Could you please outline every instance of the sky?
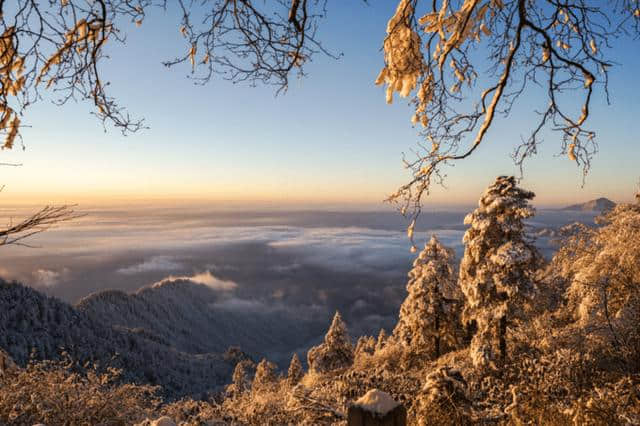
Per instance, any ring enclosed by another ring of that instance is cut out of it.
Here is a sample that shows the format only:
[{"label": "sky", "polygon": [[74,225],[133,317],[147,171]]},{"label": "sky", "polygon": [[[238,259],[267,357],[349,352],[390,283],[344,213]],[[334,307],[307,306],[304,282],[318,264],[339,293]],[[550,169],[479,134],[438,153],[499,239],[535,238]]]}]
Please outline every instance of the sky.
[{"label": "sky", "polygon": [[[404,100],[388,106],[384,101],[384,90],[372,84],[383,63],[380,49],[387,21],[395,9],[394,2],[371,2],[367,5],[357,2],[329,2],[329,14],[319,35],[327,49],[344,54],[338,61],[317,55],[306,69],[308,76],[301,80],[293,79],[286,94],[275,97],[273,88],[236,85],[218,79],[203,87],[188,80],[189,65],[167,69],[160,63],[181,53],[186,48],[177,27],[175,10],[150,14],[139,29],[130,24],[126,47],[113,48],[103,70],[113,94],[134,116],[143,117],[149,128],[125,138],[115,129],[106,130],[89,114],[89,104],[81,103],[57,107],[46,101],[32,106],[23,119],[25,151],[0,152],[3,161],[21,162],[21,168],[0,168],[0,182],[5,185],[2,195],[4,203],[124,203],[179,200],[225,204],[366,206],[383,208],[381,201],[409,178],[401,163],[401,153],[409,151],[420,138],[410,124],[411,111]],[[522,185],[537,192],[536,204],[561,205],[605,196],[617,201],[631,200],[640,176],[637,165],[640,149],[635,128],[640,109],[638,85],[634,78],[640,68],[638,41],[614,41],[611,55],[618,64],[611,71],[611,106],[598,96],[593,108],[591,127],[597,132],[600,151],[583,187],[581,170],[564,156],[557,156],[560,144],[556,135],[547,134],[538,156],[527,164]],[[506,120],[498,121],[477,153],[447,170],[446,188],[436,188],[426,204],[435,206],[472,204],[497,175],[517,173],[509,154],[530,128],[530,111],[525,108]],[[539,100],[536,93],[530,93],[523,103],[526,108]]]}]

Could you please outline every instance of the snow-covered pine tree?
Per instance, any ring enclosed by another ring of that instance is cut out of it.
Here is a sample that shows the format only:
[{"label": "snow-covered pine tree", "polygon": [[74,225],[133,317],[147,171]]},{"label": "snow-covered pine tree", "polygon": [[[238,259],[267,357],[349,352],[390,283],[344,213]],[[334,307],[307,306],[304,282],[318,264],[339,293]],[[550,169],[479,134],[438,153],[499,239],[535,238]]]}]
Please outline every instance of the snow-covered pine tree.
[{"label": "snow-covered pine tree", "polygon": [[465,251],[460,267],[459,282],[466,299],[464,308],[463,317],[468,324],[475,323],[477,330],[471,342],[470,353],[475,366],[485,366],[497,359],[496,351],[503,359],[506,355],[506,336],[509,322],[521,313],[525,296],[533,290],[533,274],[537,268],[540,257],[532,242],[525,236],[523,220],[534,215],[535,210],[528,202],[535,197],[534,193],[518,187],[514,177],[500,176],[484,192],[479,201],[479,207],[465,217],[465,224],[470,225],[464,236]]},{"label": "snow-covered pine tree", "polygon": [[287,375],[287,381],[289,385],[294,386],[300,381],[304,374],[304,371],[301,363],[296,353],[294,353],[290,362]]},{"label": "snow-covered pine tree", "polygon": [[372,355],[375,351],[376,343],[376,339],[372,336],[362,336],[358,338],[358,340],[354,352],[354,358],[357,359],[364,354],[368,355]]},{"label": "snow-covered pine tree", "polygon": [[252,392],[260,392],[270,390],[272,389],[277,381],[276,369],[276,365],[264,358],[257,365],[252,387]]},{"label": "snow-covered pine tree", "polygon": [[336,312],[331,325],[324,339],[323,343],[310,349],[307,355],[309,369],[321,373],[349,367],[353,363],[354,357],[354,350],[346,326],[339,313],[340,312]]},{"label": "snow-covered pine tree", "polygon": [[416,396],[414,407],[418,413],[419,425],[423,426],[435,424],[450,424],[463,425],[470,424],[471,402],[468,396],[468,386],[466,381],[459,370],[446,366],[442,366],[427,373],[422,391]]},{"label": "snow-covered pine tree", "polygon": [[409,281],[407,285],[408,294],[400,309],[399,320],[394,330],[393,335],[395,339],[413,352],[437,357],[442,353],[444,340],[449,344],[455,343],[455,332],[457,319],[452,306],[447,306],[445,295],[456,285],[453,276],[453,264],[454,254],[452,250],[443,246],[436,237],[432,236],[430,240],[414,261],[413,268],[409,273]]},{"label": "snow-covered pine tree", "polygon": [[253,363],[249,360],[242,360],[236,364],[234,371],[232,375],[232,383],[226,389],[227,394],[231,396],[238,396],[247,391],[251,385],[250,375],[250,371],[253,367]]}]

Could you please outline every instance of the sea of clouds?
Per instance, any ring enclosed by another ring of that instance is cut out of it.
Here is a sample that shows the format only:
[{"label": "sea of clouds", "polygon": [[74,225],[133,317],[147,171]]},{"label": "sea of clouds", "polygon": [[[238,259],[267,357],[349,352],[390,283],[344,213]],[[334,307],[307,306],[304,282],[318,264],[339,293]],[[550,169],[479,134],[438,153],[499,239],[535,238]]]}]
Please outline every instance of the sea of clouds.
[{"label": "sea of clouds", "polygon": [[[0,268],[0,276],[20,281],[48,294],[72,303],[89,294],[106,289],[117,289],[129,292],[168,280],[188,280],[206,285],[219,294],[216,309],[242,311],[289,310],[298,314],[308,309],[327,321],[335,310],[340,310],[356,334],[374,334],[381,328],[392,329],[400,305],[405,296],[406,277],[414,257],[405,231],[406,221],[396,212],[251,211],[247,210],[234,211],[203,208],[148,208],[90,210],[85,218],[39,235],[32,243],[41,248],[5,247]],[[415,237],[419,247],[434,233],[447,246],[454,248],[459,259],[462,253],[463,219],[465,211],[425,213],[421,218]],[[536,218],[535,226],[558,226],[577,219],[569,214],[558,212],[543,213]],[[542,249],[549,251],[549,241],[541,240]]]}]

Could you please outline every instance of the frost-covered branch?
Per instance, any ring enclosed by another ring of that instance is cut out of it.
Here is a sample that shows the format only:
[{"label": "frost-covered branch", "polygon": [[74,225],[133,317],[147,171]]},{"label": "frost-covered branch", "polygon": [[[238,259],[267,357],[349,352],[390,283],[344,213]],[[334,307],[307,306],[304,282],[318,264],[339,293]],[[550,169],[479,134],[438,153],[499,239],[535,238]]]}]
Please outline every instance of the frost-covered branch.
[{"label": "frost-covered branch", "polygon": [[538,116],[529,134],[514,151],[513,158],[522,171],[525,160],[536,153],[543,129],[549,128],[561,135],[560,151],[582,167],[583,175],[587,174],[597,148],[594,131],[586,127],[595,93],[602,94],[608,102],[608,69],[612,66],[605,56],[612,40],[620,36],[640,34],[640,11],[636,2],[629,0],[603,3],[585,0],[532,2],[524,0],[463,0],[422,2],[418,0],[400,0],[396,11],[389,21],[383,46],[385,66],[376,80],[376,84],[386,84],[386,100],[391,103],[396,92],[403,97],[412,96],[414,111],[412,122],[420,127],[425,143],[420,143],[413,159],[404,159],[405,167],[411,171],[411,178],[386,200],[397,204],[401,212],[410,218],[409,237],[432,183],[443,183],[443,166],[469,157],[485,140],[497,117],[509,115],[515,105],[530,88],[546,87],[548,103]]}]

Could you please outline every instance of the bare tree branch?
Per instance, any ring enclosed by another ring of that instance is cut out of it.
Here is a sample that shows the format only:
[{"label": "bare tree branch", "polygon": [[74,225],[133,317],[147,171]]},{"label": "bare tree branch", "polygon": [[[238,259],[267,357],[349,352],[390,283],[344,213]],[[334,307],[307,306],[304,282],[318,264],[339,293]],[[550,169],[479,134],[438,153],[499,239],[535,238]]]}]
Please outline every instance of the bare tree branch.
[{"label": "bare tree branch", "polygon": [[24,242],[25,239],[45,231],[61,223],[73,220],[85,216],[75,212],[72,205],[64,205],[62,206],[46,206],[34,214],[16,224],[10,223],[5,227],[0,229],[0,246],[11,245],[19,245],[29,247],[35,247]]}]

